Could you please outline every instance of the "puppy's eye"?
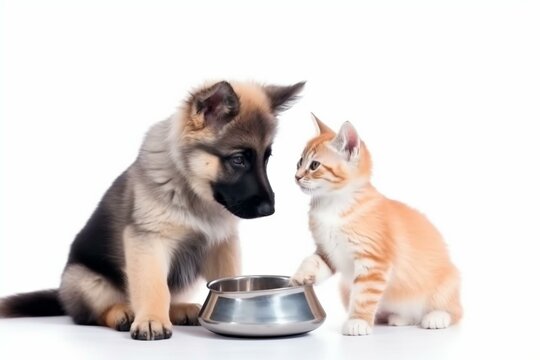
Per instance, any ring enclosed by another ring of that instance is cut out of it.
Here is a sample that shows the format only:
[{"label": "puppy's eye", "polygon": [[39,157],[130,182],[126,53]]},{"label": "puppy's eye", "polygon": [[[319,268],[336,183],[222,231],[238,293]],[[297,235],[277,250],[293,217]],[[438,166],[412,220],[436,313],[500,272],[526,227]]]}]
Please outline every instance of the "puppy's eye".
[{"label": "puppy's eye", "polygon": [[229,158],[231,159],[229,160],[232,165],[236,167],[245,167],[246,163],[244,155],[240,154],[236,154]]},{"label": "puppy's eye", "polygon": [[264,158],[264,159],[268,159],[271,155],[272,157],[272,150],[273,149],[269,148],[265,151]]},{"label": "puppy's eye", "polygon": [[272,149],[270,148],[268,148],[265,153],[264,156],[264,160],[266,165],[267,164],[270,157],[271,155],[272,157]]},{"label": "puppy's eye", "polygon": [[300,158],[297,164],[297,169],[299,169],[302,163],[303,159],[304,158]]},{"label": "puppy's eye", "polygon": [[309,168],[313,171],[317,169],[319,167],[320,163],[317,161],[312,161],[310,164]]}]

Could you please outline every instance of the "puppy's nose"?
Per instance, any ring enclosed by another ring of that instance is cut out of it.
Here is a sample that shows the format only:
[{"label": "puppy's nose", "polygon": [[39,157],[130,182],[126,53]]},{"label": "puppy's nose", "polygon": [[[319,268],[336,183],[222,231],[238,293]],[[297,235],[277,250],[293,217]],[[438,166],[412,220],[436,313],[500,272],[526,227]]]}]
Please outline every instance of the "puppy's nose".
[{"label": "puppy's nose", "polygon": [[259,216],[259,217],[272,215],[275,211],[274,206],[269,202],[264,201],[266,202],[261,202],[256,208],[257,215]]}]

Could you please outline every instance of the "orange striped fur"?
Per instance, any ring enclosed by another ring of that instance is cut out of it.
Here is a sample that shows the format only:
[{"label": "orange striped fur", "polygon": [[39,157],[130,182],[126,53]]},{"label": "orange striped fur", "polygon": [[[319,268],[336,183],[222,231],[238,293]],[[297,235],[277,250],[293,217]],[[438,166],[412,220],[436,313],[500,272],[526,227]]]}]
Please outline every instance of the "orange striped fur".
[{"label": "orange striped fur", "polygon": [[376,320],[382,320],[391,325],[419,325],[429,329],[444,328],[458,321],[462,315],[460,300],[460,281],[458,271],[451,261],[442,236],[423,214],[402,203],[384,197],[370,183],[372,163],[369,151],[350,123],[345,123],[337,134],[315,117],[315,122],[319,132],[318,136],[310,140],[302,154],[295,177],[301,189],[312,196],[310,211],[310,229],[317,246],[317,252],[305,259],[292,279],[295,283],[304,284],[321,282],[337,271],[342,274],[341,295],[350,316],[343,326],[343,335],[365,335],[370,333]]}]

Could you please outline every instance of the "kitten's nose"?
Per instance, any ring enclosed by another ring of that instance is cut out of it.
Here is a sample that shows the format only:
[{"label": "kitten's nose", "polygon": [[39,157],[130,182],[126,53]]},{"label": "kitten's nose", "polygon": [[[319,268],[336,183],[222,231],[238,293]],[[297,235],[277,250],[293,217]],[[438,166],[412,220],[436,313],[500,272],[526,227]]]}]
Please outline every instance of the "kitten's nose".
[{"label": "kitten's nose", "polygon": [[297,181],[298,181],[303,177],[301,176],[295,175],[296,182]]}]

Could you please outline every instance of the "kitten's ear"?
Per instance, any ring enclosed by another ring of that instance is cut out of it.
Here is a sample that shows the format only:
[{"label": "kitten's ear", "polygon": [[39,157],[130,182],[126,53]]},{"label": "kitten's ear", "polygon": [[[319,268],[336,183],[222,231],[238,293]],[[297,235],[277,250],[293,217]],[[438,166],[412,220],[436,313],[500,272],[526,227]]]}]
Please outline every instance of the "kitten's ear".
[{"label": "kitten's ear", "polygon": [[240,105],[238,96],[234,91],[231,85],[226,80],[215,84],[201,91],[194,96],[194,101],[195,111],[199,114],[203,114],[205,125],[219,128],[223,126],[233,119],[238,114]]},{"label": "kitten's ear", "polygon": [[311,113],[314,125],[315,125],[317,131],[317,135],[320,135],[326,133],[334,133],[332,129],[331,129],[318,118],[315,114]]},{"label": "kitten's ear", "polygon": [[331,142],[331,146],[346,156],[347,160],[355,159],[359,155],[360,140],[356,131],[352,124],[350,122],[346,121],[341,127],[338,134],[336,136]]},{"label": "kitten's ear", "polygon": [[298,99],[300,91],[302,90],[305,84],[305,81],[302,81],[290,86],[282,86],[270,85],[264,86],[264,90],[266,93],[270,101],[270,106],[273,113],[276,114],[283,111],[288,109],[292,104],[292,103]]}]

